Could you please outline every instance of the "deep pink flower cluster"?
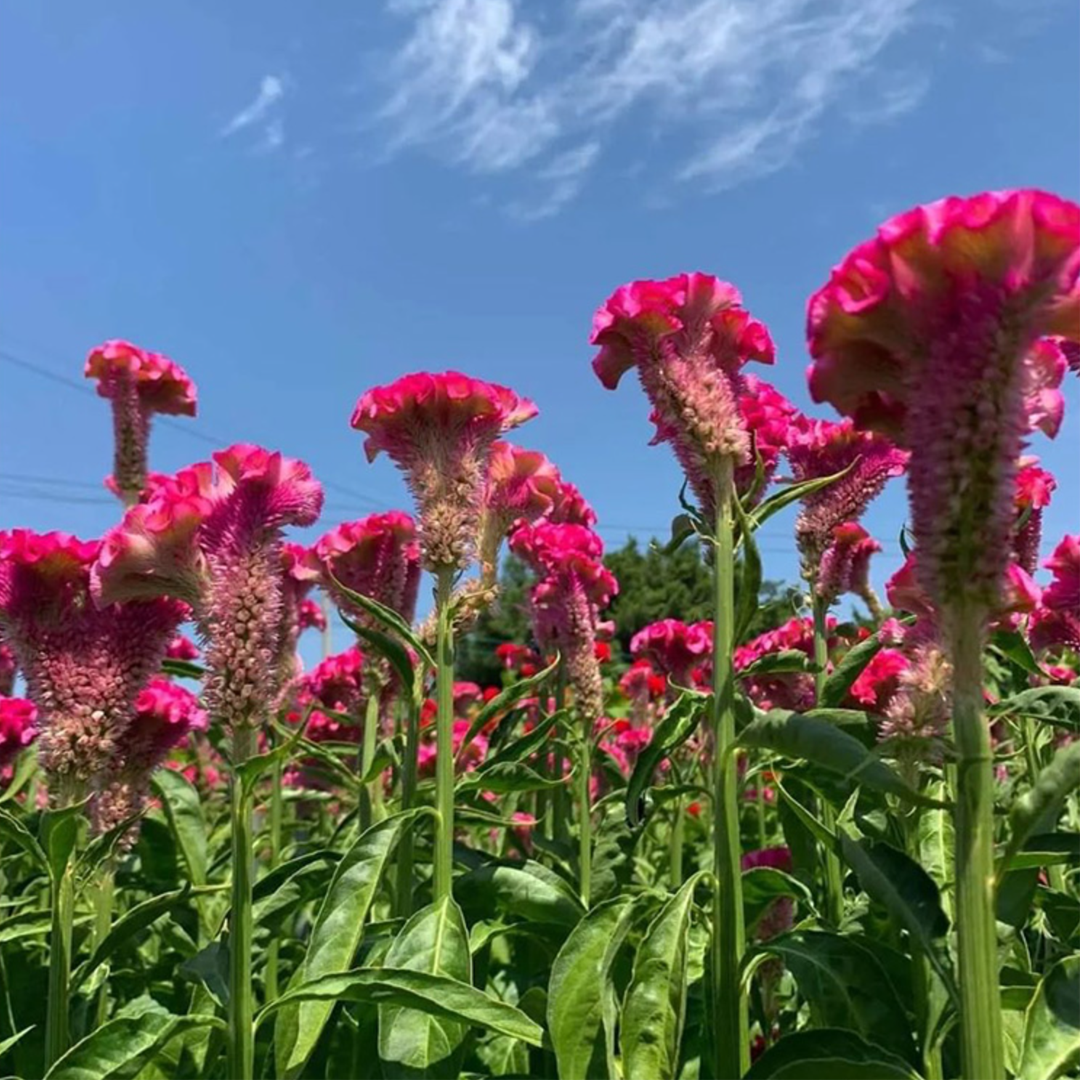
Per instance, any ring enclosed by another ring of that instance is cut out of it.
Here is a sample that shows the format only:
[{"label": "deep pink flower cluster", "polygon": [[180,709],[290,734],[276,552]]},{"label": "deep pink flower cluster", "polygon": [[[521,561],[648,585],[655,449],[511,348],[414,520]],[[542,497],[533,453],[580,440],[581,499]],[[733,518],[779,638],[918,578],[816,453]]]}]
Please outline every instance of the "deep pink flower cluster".
[{"label": "deep pink flower cluster", "polygon": [[650,624],[635,634],[629,643],[632,656],[652,661],[676,686],[689,687],[693,685],[692,669],[710,658],[712,650],[712,624],[703,622],[688,624],[676,619],[668,618]]},{"label": "deep pink flower cluster", "polygon": [[1040,650],[1063,647],[1080,652],[1080,535],[1068,535],[1063,538],[1043,565],[1052,572],[1053,582],[1042,591],[1040,603],[1032,616],[1030,624],[1030,636],[1032,647]]},{"label": "deep pink flower cluster", "polygon": [[196,416],[197,398],[195,385],[182,368],[161,354],[142,349],[126,341],[110,340],[93,349],[87,357],[84,376],[98,380],[98,394],[110,400],[113,411],[115,448],[114,474],[106,480],[106,485],[128,504],[135,502],[147,483],[148,442],[151,419],[154,413]]},{"label": "deep pink flower cluster", "polygon": [[536,674],[540,669],[542,658],[530,647],[510,642],[502,642],[495,648],[495,655],[506,670],[515,672],[524,678]]},{"label": "deep pink flower cluster", "polygon": [[[484,761],[488,750],[488,740],[482,733],[475,735],[470,742],[465,752],[461,754],[461,747],[470,727],[468,720],[458,718],[453,721],[452,736],[452,745],[456,772],[472,771]],[[418,748],[418,771],[421,778],[434,775],[437,756],[437,749],[434,737],[434,725],[425,728],[425,734]]]},{"label": "deep pink flower cluster", "polygon": [[234,728],[261,719],[274,704],[281,689],[283,672],[295,646],[285,631],[286,622],[297,618],[288,593],[291,588],[281,534],[286,525],[312,525],[322,508],[323,490],[304,463],[252,445],[239,444],[214,454],[213,461],[190,466],[156,486],[147,502],[130,507],[121,524],[108,535],[93,570],[93,590],[99,605],[130,597],[170,595],[189,603],[206,644],[205,661],[209,672],[204,698],[211,714]]},{"label": "deep pink flower cluster", "polygon": [[[773,901],[759,918],[754,928],[754,936],[761,941],[766,941],[791,929],[794,923],[794,902],[791,897],[782,896]],[[792,854],[789,848],[782,846],[746,852],[741,856],[741,866],[743,871],[759,868],[770,868],[790,873],[793,866]]]},{"label": "deep pink flower cluster", "polygon": [[310,598],[302,601],[299,608],[299,624],[300,630],[313,629],[323,632],[327,629],[327,622],[326,617],[318,601]]},{"label": "deep pink flower cluster", "polygon": [[[591,342],[601,348],[592,366],[605,387],[614,390],[623,375],[635,366],[653,410],[651,416],[656,428],[655,442],[670,442],[703,511],[711,515],[716,503],[715,486],[721,462],[728,460],[734,468],[753,465],[753,439],[740,405],[744,387],[742,368],[751,359],[772,364],[775,353],[768,331],[741,306],[741,296],[733,286],[704,273],[682,274],[664,281],[636,281],[619,288],[595,314]],[[764,445],[769,423],[759,422]]]},{"label": "deep pink flower cluster", "polygon": [[418,505],[424,566],[431,571],[466,568],[474,557],[487,484],[492,446],[502,435],[536,415],[536,406],[507,388],[453,372],[437,374],[423,373],[408,375],[391,384],[369,390],[358,400],[351,425],[366,434],[365,448],[369,461],[384,451],[404,473]]},{"label": "deep pink flower cluster", "polygon": [[995,604],[1009,560],[1015,477],[1025,435],[1037,426],[1053,435],[1060,419],[1059,382],[1065,366],[1038,341],[1046,333],[1080,337],[1080,206],[1041,191],[1024,190],[941,200],[886,221],[875,238],[853,250],[809,303],[810,389],[815,401],[828,401],[862,427],[882,432],[911,450],[909,484],[920,579],[929,596],[947,613],[960,605],[984,612]]},{"label": "deep pink flower cluster", "polygon": [[1041,539],[1043,510],[1049,505],[1057,481],[1052,474],[1040,467],[1036,457],[1025,457],[1020,460],[1016,477],[1015,496],[1015,506],[1017,525],[1014,530],[1013,551],[1015,561],[1029,574],[1036,570]]},{"label": "deep pink flower cluster", "polygon": [[173,600],[157,599],[95,605],[90,597],[91,568],[102,546],[99,541],[85,542],[63,533],[39,534],[20,529],[0,536],[0,622],[26,679],[28,695],[41,712],[40,760],[55,785],[57,799],[73,797],[86,783],[103,775],[130,726],[135,699],[160,664],[167,645],[187,613],[185,604]]},{"label": "deep pink flower cluster", "polygon": [[[814,676],[804,672],[785,672],[750,676],[741,680],[747,694],[757,707],[764,710],[776,708],[804,711],[814,707],[815,695]],[[734,668],[737,673],[743,671],[756,661],[766,656],[786,651],[801,651],[811,658],[814,654],[813,621],[806,618],[794,617],[780,626],[766,632],[735,649],[733,659]],[[835,630],[838,621],[830,615],[826,623],[828,632]]]},{"label": "deep pink flower cluster", "polygon": [[744,374],[741,378],[741,391],[739,397],[739,415],[751,440],[752,452],[750,460],[738,466],[735,471],[735,486],[740,495],[751,503],[758,502],[776,471],[782,454],[787,448],[799,415],[798,409],[782,394],[768,383],[752,374]]},{"label": "deep pink flower cluster", "polygon": [[7,769],[22,750],[33,743],[38,734],[37,727],[38,709],[30,700],[7,696],[0,696],[0,769]]},{"label": "deep pink flower cluster", "polygon": [[886,647],[876,653],[854,682],[849,692],[849,703],[852,707],[865,709],[880,716],[888,703],[898,690],[900,676],[910,669],[911,664],[906,654],[898,648]]},{"label": "deep pink flower cluster", "polygon": [[167,647],[165,654],[167,658],[184,661],[194,661],[198,659],[200,654],[198,647],[191,639],[182,633],[174,636]]},{"label": "deep pink flower cluster", "polygon": [[827,605],[831,605],[842,596],[849,593],[860,597],[866,602],[875,618],[880,614],[880,605],[869,581],[869,566],[871,555],[882,551],[881,545],[857,522],[851,521],[834,527],[829,545],[821,553],[815,576],[815,591]]},{"label": "deep pink flower cluster", "polygon": [[[305,736],[316,742],[328,741],[357,742],[362,738],[364,703],[367,697],[364,684],[365,658],[361,650],[354,646],[322,661],[299,681],[296,700],[301,710],[312,707]],[[351,724],[329,715],[323,709],[345,714],[353,718]],[[291,714],[291,719],[299,720],[302,713]]]},{"label": "deep pink flower cluster", "polygon": [[510,547],[513,553],[530,565],[540,578],[531,593],[534,628],[539,644],[545,649],[557,649],[563,657],[569,682],[574,689],[578,708],[585,717],[598,718],[603,706],[600,668],[594,651],[600,611],[617,592],[618,586],[614,576],[602,563],[603,545],[599,537],[585,526],[542,522],[535,525],[522,525],[510,537]]}]

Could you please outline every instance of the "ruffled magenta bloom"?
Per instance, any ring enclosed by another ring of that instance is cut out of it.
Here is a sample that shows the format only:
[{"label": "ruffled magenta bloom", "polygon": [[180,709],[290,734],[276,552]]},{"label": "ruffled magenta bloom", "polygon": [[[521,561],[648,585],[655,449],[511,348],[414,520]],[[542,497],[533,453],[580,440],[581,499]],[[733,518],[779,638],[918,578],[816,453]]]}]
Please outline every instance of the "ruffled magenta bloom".
[{"label": "ruffled magenta bloom", "polygon": [[495,655],[506,671],[513,671],[524,677],[534,674],[538,671],[541,659],[535,651],[527,646],[511,642],[504,642],[495,647]]},{"label": "ruffled magenta bloom", "polygon": [[1080,335],[1080,206],[1043,192],[1023,190],[943,200],[894,217],[879,229],[877,237],[853,250],[809,303],[810,391],[815,401],[828,401],[862,427],[880,431],[912,451],[909,473],[913,531],[920,554],[919,573],[927,593],[946,611],[963,604],[983,611],[994,605],[1009,559],[1015,477],[1024,438],[1034,426],[1053,433],[1057,424],[1053,382],[1060,367],[1048,362],[1038,341],[1043,334]]},{"label": "ruffled magenta bloom", "polygon": [[857,522],[871,501],[883,490],[889,479],[904,474],[909,455],[876,432],[858,430],[849,418],[837,423],[800,416],[793,425],[786,451],[796,482],[819,479],[849,470],[843,477],[824,488],[805,497],[796,524],[796,541],[806,570],[812,575],[825,550],[834,540],[834,530],[843,524]]},{"label": "ruffled magenta bloom", "polygon": [[340,653],[328,657],[301,678],[298,696],[298,700],[302,705],[314,700],[326,708],[354,715],[363,696],[363,682],[364,656],[359,648],[353,646]]},{"label": "ruffled magenta bloom", "polygon": [[27,694],[41,712],[40,759],[61,802],[104,774],[128,731],[136,697],[161,664],[167,644],[189,612],[184,604],[166,598],[94,605],[90,597],[91,569],[101,549],[100,541],[84,542],[63,533],[36,534],[26,529],[0,535],[0,622],[27,681]]},{"label": "ruffled magenta bloom", "polygon": [[[474,735],[464,754],[459,755],[463,741],[470,728],[469,721],[456,718],[453,722],[452,737],[452,745],[456,772],[460,773],[475,770],[484,760],[488,750],[488,741],[483,734]],[[418,748],[418,772],[421,777],[429,777],[434,775],[437,753],[433,727],[428,727],[425,738],[421,742]]]},{"label": "ruffled magenta bloom", "polygon": [[187,661],[196,661],[200,655],[198,647],[192,640],[182,633],[177,633],[166,648],[166,658]]},{"label": "ruffled magenta bloom", "polygon": [[[280,630],[277,658],[279,672],[277,681],[284,691],[302,670],[302,662],[297,651],[300,636],[303,629],[303,606],[307,594],[313,586],[316,575],[312,573],[308,551],[303,545],[291,542],[282,542],[280,550],[282,577]],[[282,706],[283,700],[279,699],[277,704]]]},{"label": "ruffled magenta bloom", "polygon": [[751,460],[738,466],[735,471],[735,487],[744,498],[752,493],[751,504],[759,501],[776,470],[782,454],[787,448],[794,432],[799,413],[797,409],[787,398],[768,383],[751,374],[744,374],[742,378],[742,387],[739,397],[739,411],[745,428],[751,437],[753,452]]},{"label": "ruffled magenta bloom", "polygon": [[408,375],[391,384],[369,390],[358,400],[351,425],[366,434],[365,449],[369,461],[384,451],[405,474],[419,510],[421,543],[425,567],[433,572],[449,568],[466,569],[475,554],[492,446],[502,435],[538,414],[535,405],[507,388],[453,372],[437,374],[423,373]]},{"label": "ruffled magenta bloom", "polygon": [[635,367],[652,409],[651,418],[657,428],[653,443],[669,441],[703,510],[709,514],[716,504],[715,484],[722,460],[730,460],[735,468],[753,464],[753,442],[739,404],[743,388],[742,368],[750,359],[770,364],[774,362],[774,347],[767,330],[742,307],[740,293],[731,285],[707,274],[691,273],[660,281],[636,281],[619,288],[594,315],[591,343],[601,347],[592,367],[605,387],[613,390],[626,372]]},{"label": "ruffled magenta bloom", "polygon": [[886,647],[880,650],[863,670],[853,684],[849,692],[849,707],[865,709],[880,716],[899,687],[900,676],[910,668],[910,660],[900,649]]},{"label": "ruffled magenta bloom", "polygon": [[636,658],[642,658],[652,661],[676,686],[692,686],[691,671],[694,666],[701,663],[711,655],[712,639],[708,628],[703,623],[687,624],[676,619],[667,618],[646,626],[631,639],[630,652]]},{"label": "ruffled magenta bloom", "polygon": [[1043,510],[1050,504],[1052,494],[1056,487],[1056,480],[1051,473],[1038,466],[1038,457],[1021,458],[1016,478],[1015,496],[1016,526],[1014,530],[1013,551],[1015,561],[1030,574],[1036,570],[1041,539]]},{"label": "ruffled magenta bloom", "polygon": [[288,646],[283,628],[288,610],[286,561],[281,530],[288,525],[305,526],[314,523],[322,507],[323,491],[305,464],[251,445],[237,444],[157,485],[148,501],[129,508],[121,524],[107,536],[92,573],[94,596],[100,605],[128,597],[169,595],[189,603],[206,646],[205,661],[209,674],[203,698],[211,714],[236,730],[265,716],[281,691],[282,657]]},{"label": "ruffled magenta bloom", "polygon": [[30,700],[0,695],[0,769],[7,769],[18,755],[37,738],[38,709]]},{"label": "ruffled magenta bloom", "polygon": [[576,705],[584,718],[598,719],[603,709],[602,679],[595,649],[599,612],[618,591],[617,580],[602,563],[603,543],[597,535],[584,526],[542,523],[518,527],[510,538],[510,550],[534,569],[540,579],[531,592],[534,631],[542,649],[557,649],[563,657],[568,680],[575,693]]},{"label": "ruffled magenta bloom", "polygon": [[148,445],[151,417],[156,414],[196,416],[197,398],[195,385],[182,368],[161,354],[147,351],[125,341],[110,340],[92,350],[87,358],[84,375],[97,380],[99,395],[112,401],[115,443],[114,474],[106,480],[106,485],[128,505],[137,501],[147,482]]},{"label": "ruffled magenta bloom", "polygon": [[333,579],[352,591],[373,599],[398,613],[409,623],[414,617],[421,571],[420,549],[415,523],[409,515],[400,511],[390,511],[338,526],[320,538],[310,551],[309,565],[317,571],[323,584],[339,608],[352,618],[366,623],[370,617],[340,590]]},{"label": "ruffled magenta bloom", "polygon": [[13,691],[17,669],[17,664],[14,652],[4,641],[0,639],[0,697],[6,697],[11,695]]},{"label": "ruffled magenta bloom", "polygon": [[850,593],[863,599],[875,615],[880,612],[880,605],[870,585],[869,566],[871,555],[882,551],[881,545],[860,525],[852,520],[833,528],[831,543],[821,554],[815,576],[815,592],[830,606],[842,596]]},{"label": "ruffled magenta bloom", "polygon": [[597,514],[575,485],[561,479],[558,484],[554,504],[545,516],[548,521],[554,524],[572,524],[593,527],[597,521]]},{"label": "ruffled magenta bloom", "polygon": [[1080,535],[1066,535],[1043,565],[1053,573],[1053,582],[1042,591],[1040,604],[1030,620],[1030,638],[1033,649],[1046,649],[1064,647],[1080,652]]},{"label": "ruffled magenta bloom", "polygon": [[299,624],[301,632],[307,629],[315,629],[323,633],[327,628],[327,622],[326,617],[318,601],[311,599],[306,599],[301,602],[299,609]]}]

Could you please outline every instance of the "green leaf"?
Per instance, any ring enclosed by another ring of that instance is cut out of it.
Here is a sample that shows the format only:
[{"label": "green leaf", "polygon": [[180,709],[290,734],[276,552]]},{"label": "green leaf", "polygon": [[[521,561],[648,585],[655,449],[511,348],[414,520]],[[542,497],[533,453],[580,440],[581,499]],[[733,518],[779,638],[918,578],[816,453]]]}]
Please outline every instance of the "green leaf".
[{"label": "green leaf", "polygon": [[[466,1025],[410,1008],[383,1004],[379,1009],[379,1055],[381,1060],[405,1068],[410,1076],[457,1078],[460,1069],[461,1050],[467,1031]],[[472,967],[468,933],[460,908],[449,896],[412,915],[390,947],[383,962],[386,967],[446,977],[468,985],[472,984]]]},{"label": "green leaf", "polygon": [[460,877],[455,883],[455,891],[461,903],[487,909],[495,908],[530,921],[568,927],[576,926],[583,913],[580,901],[569,884],[555,873],[532,860],[520,865],[511,865],[494,862],[481,866]]},{"label": "green leaf", "polygon": [[670,538],[664,548],[665,554],[673,554],[691,537],[697,532],[694,522],[689,513],[681,513],[672,519],[670,533]]},{"label": "green leaf", "polygon": [[936,806],[936,801],[916,791],[895,771],[855,738],[824,720],[783,710],[775,709],[765,713],[760,713],[738,735],[738,742],[745,746],[767,749],[794,759],[805,759],[862,784],[916,804]]},{"label": "green leaf", "polygon": [[78,839],[80,827],[84,819],[83,814],[90,797],[79,802],[57,809],[46,810],[41,817],[39,831],[42,847],[46,854],[50,872],[54,879],[60,878],[67,869]]},{"label": "green leaf", "polygon": [[478,791],[487,791],[497,793],[523,792],[563,788],[568,784],[569,774],[554,778],[542,777],[531,767],[522,763],[502,762],[485,769],[470,773],[456,784],[456,791],[462,794]]},{"label": "green leaf", "polygon": [[251,757],[233,766],[234,774],[240,778],[245,798],[250,797],[261,777],[273,767],[291,759],[298,744],[305,742],[304,734],[313,710],[313,705],[309,705],[304,711],[300,721],[291,732],[275,729],[275,736],[281,740],[268,751]]},{"label": "green leaf", "polygon": [[363,641],[386,659],[393,668],[402,686],[408,688],[410,692],[416,683],[416,671],[411,657],[408,651],[395,637],[351,619],[342,613],[338,613],[347,626]]},{"label": "green leaf", "polygon": [[428,649],[415,633],[409,623],[396,611],[371,598],[358,593],[348,588],[331,575],[331,579],[334,585],[342,594],[372,617],[375,621],[382,624],[389,632],[414,651],[428,667],[434,668],[434,661]]},{"label": "green leaf", "polygon": [[642,811],[643,796],[651,784],[656,771],[660,764],[689,739],[696,729],[709,699],[706,695],[688,691],[682,694],[667,710],[655,728],[650,742],[639,754],[627,787],[626,798],[626,813],[628,824],[633,828],[639,827],[644,819]]},{"label": "green leaf", "polygon": [[818,818],[807,809],[783,784],[779,779],[774,779],[774,783],[781,797],[784,806],[791,811],[796,821],[819,843],[831,850],[836,849],[838,842],[836,835]]},{"label": "green leaf", "polygon": [[784,1036],[755,1063],[745,1075],[745,1080],[847,1080],[919,1080],[918,1074],[901,1058],[847,1030],[822,1028],[797,1032]]},{"label": "green leaf", "polygon": [[819,705],[823,708],[839,707],[845,699],[853,684],[884,645],[876,634],[850,648],[825,680],[819,699]]},{"label": "green leaf", "polygon": [[[340,861],[316,918],[299,977],[307,984],[326,975],[346,970],[352,962],[363,934],[363,926],[394,848],[404,829],[412,825],[419,816],[432,812],[426,808],[419,808],[389,817],[363,833]],[[278,1024],[279,1034],[282,1028],[295,1032],[295,1041],[276,1040],[275,1051],[279,1072],[293,1074],[302,1069],[314,1048],[333,1009],[333,1001],[319,996],[300,998],[293,996],[295,1015]],[[277,1004],[288,998],[288,993]]]},{"label": "green leaf", "polygon": [[289,914],[316,895],[322,894],[340,857],[337,853],[324,849],[303,855],[280,865],[257,882],[253,889],[252,919],[254,925],[264,925],[275,931]]},{"label": "green leaf", "polygon": [[227,1007],[229,999],[229,957],[227,945],[215,940],[179,966],[178,971],[181,977],[202,985],[214,1000],[223,1007]]},{"label": "green leaf", "polygon": [[49,862],[40,844],[20,820],[5,810],[0,809],[0,838],[13,843],[22,848],[38,865],[44,871],[49,871]]},{"label": "green leaf", "polygon": [[339,1000],[407,1007],[435,1016],[504,1034],[538,1047],[542,1039],[542,1028],[518,1009],[458,980],[423,972],[382,967],[378,968],[362,968],[305,982],[265,1007],[256,1018],[257,1024],[277,1010],[303,1003],[321,1003],[330,1007]]},{"label": "green leaf", "polygon": [[179,677],[200,680],[206,675],[206,669],[202,665],[189,661],[171,658],[166,658],[162,661],[161,668],[162,673],[174,677]]},{"label": "green leaf", "polygon": [[547,1022],[561,1077],[590,1080],[616,1076],[614,1057],[614,1024],[609,1021],[608,1014],[613,1012],[615,992],[611,976],[612,967],[633,921],[636,907],[630,898],[623,896],[602,903],[591,909],[569,935],[555,959],[548,988]]},{"label": "green leaf", "polygon": [[775,868],[762,866],[749,869],[742,873],[742,887],[745,924],[748,932],[753,930],[758,921],[771,907],[778,898],[789,897],[805,905],[808,911],[814,911],[813,896],[808,887],[792,875]]},{"label": "green leaf", "polygon": [[0,1042],[0,1057],[16,1046],[15,1045],[27,1034],[34,1029],[38,1025],[31,1025],[26,1027]]},{"label": "green leaf", "polygon": [[1035,719],[1076,731],[1080,730],[1080,687],[1068,686],[1044,686],[1026,690],[989,706],[987,712],[988,717],[1011,716]]},{"label": "green leaf", "polygon": [[152,785],[164,808],[168,823],[192,884],[197,886],[206,885],[208,860],[206,842],[206,830],[197,789],[180,773],[170,769],[159,769],[153,774]]},{"label": "green leaf", "polygon": [[0,944],[12,941],[47,933],[51,927],[51,912],[46,911],[26,911],[3,920],[0,924]]},{"label": "green leaf", "polygon": [[73,1047],[56,1062],[46,1075],[46,1080],[120,1080],[133,1077],[161,1051],[172,1039],[202,1027],[224,1028],[223,1022],[210,1015],[176,1016],[156,1006],[138,1014],[118,1017],[108,1022]]},{"label": "green leaf", "polygon": [[485,760],[477,770],[479,774],[503,764],[522,761],[539,751],[547,745],[551,731],[562,721],[567,720],[568,714],[564,709],[545,717],[530,731],[520,738],[509,743]]},{"label": "green leaf", "polygon": [[1011,830],[1009,843],[999,863],[998,878],[999,884],[1014,857],[1020,850],[1029,836],[1038,829],[1053,828],[1052,818],[1056,818],[1066,797],[1080,786],[1080,742],[1074,742],[1057,751],[1051,762],[1039,775],[1033,787],[1014,802],[1010,815]]},{"label": "green leaf", "polygon": [[1044,674],[1038,664],[1024,636],[1017,631],[999,630],[990,635],[990,646],[996,649],[1027,673],[1036,676],[1040,676]]},{"label": "green leaf", "polygon": [[476,735],[493,720],[508,710],[522,699],[530,696],[554,674],[561,660],[557,657],[548,667],[527,678],[518,680],[505,688],[495,697],[481,708],[471,723],[459,747],[456,757],[461,758]]},{"label": "green leaf", "polygon": [[132,828],[145,815],[145,809],[141,809],[102,834],[93,838],[80,854],[77,861],[77,873],[82,874],[91,874],[116,854],[118,846]]},{"label": "green leaf", "polygon": [[853,468],[856,462],[854,460],[847,468],[830,476],[813,479],[787,485],[771,496],[760,503],[750,514],[750,525],[753,530],[757,530],[763,523],[790,504],[827,487],[839,480]]},{"label": "green leaf", "polygon": [[814,670],[814,666],[807,654],[800,650],[783,650],[779,652],[764,655],[745,667],[735,672],[735,676],[740,679],[791,672],[808,672]]},{"label": "green leaf", "polygon": [[840,831],[839,838],[841,855],[855,872],[864,891],[873,899],[881,904],[918,945],[941,980],[953,1001],[959,1009],[959,999],[945,942],[950,922],[942,907],[938,886],[925,870],[901,851],[886,844],[853,840],[846,832]]},{"label": "green leaf", "polygon": [[0,794],[0,804],[11,801],[18,795],[34,776],[38,769],[37,755],[28,749],[17,756],[12,777],[5,785],[3,790]]},{"label": "green leaf", "polygon": [[896,995],[884,969],[870,950],[862,946],[856,938],[828,932],[796,930],[765,942],[748,953],[748,958],[768,953],[782,959],[796,981],[799,991],[809,1002],[813,1027],[850,1029],[908,1060],[914,1060],[915,1049],[906,1020],[904,1007]]},{"label": "green leaf", "polygon": [[1017,1080],[1054,1080],[1065,1075],[1080,1063],[1080,956],[1074,955],[1059,961],[1042,980],[1026,1012],[1023,1048]]},{"label": "green leaf", "polygon": [[700,873],[690,878],[663,907],[649,926],[636,952],[632,976],[621,1011],[620,1036],[623,1069],[626,1076],[648,1078],[652,1080],[674,1080],[678,1073],[679,1051],[685,1019],[688,984],[688,939],[695,889],[704,875]]},{"label": "green leaf", "polygon": [[1056,865],[1075,864],[1080,858],[1080,842],[1075,834],[1062,832],[1036,834],[1026,840],[1022,849],[1011,857],[1008,870],[1013,871]]}]

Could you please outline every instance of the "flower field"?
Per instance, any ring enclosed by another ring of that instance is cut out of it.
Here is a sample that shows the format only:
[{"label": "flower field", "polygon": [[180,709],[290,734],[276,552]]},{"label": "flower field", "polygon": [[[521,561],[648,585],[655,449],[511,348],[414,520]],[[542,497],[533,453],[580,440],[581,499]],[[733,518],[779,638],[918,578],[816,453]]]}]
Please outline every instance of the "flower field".
[{"label": "flower field", "polygon": [[[640,401],[685,475],[683,490],[648,494],[675,514],[667,553],[695,546],[709,587],[709,618],[677,611],[617,639],[611,610],[621,591],[584,493],[543,452],[518,446],[539,406],[509,388],[452,371],[414,373],[362,393],[350,418],[372,468],[401,470],[414,505],[322,528],[323,487],[305,462],[240,442],[167,476],[150,467],[154,416],[195,416],[198,393],[189,372],[165,356],[116,339],[91,350],[84,370],[113,416],[116,525],[97,540],[17,528],[0,533],[0,1075],[60,1079],[537,1077],[566,1079],[1051,1080],[1080,1072],[1080,535],[1042,537],[1042,517],[1057,484],[1035,454],[1064,424],[1063,381],[1080,376],[1080,206],[1037,190],[944,199],[892,217],[834,268],[807,304],[808,388],[821,413],[806,416],[757,373],[785,360],[733,285],[703,272],[626,283],[597,308],[580,376]],[[797,604],[772,626],[759,626],[766,572],[756,530],[791,506],[802,573]],[[510,559],[525,577],[529,634],[489,646],[499,680],[466,681],[457,652],[506,598],[501,571]],[[887,484],[907,485],[906,560],[878,596],[869,569],[881,546],[860,521]],[[326,625],[334,617],[348,627],[349,647],[304,667]]]}]

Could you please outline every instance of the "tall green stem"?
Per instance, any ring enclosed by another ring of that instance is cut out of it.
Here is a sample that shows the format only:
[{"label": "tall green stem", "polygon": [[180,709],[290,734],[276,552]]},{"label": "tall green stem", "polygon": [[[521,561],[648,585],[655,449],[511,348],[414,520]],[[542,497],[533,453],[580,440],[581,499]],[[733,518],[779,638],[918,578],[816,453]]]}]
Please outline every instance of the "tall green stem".
[{"label": "tall green stem", "polygon": [[[550,795],[552,815],[551,837],[560,843],[568,843],[568,795],[564,788],[560,786],[551,790]],[[565,664],[561,656],[556,672],[555,694],[555,708],[557,713],[561,713],[565,708],[566,700],[566,679]],[[563,775],[564,767],[561,751],[557,742],[553,754],[553,778],[559,778]],[[562,732],[556,731],[556,736],[561,736]]]},{"label": "tall green stem", "polygon": [[732,657],[734,641],[733,463],[725,457],[718,472],[716,487],[715,559],[714,572],[715,599],[712,724],[715,747],[714,848],[715,887],[712,942],[713,1004],[715,1011],[715,1040],[719,1080],[737,1080],[749,1065],[747,1004],[740,992],[740,972],[745,936],[742,905],[741,861],[736,764],[732,749],[735,736],[734,726]]},{"label": "tall green stem", "polygon": [[449,897],[452,892],[454,817],[453,691],[454,671],[454,646],[450,602],[453,578],[453,568],[442,568],[437,574],[436,605],[437,620],[436,671],[437,727],[436,732],[436,805],[439,815],[434,857],[434,897],[436,901]]},{"label": "tall green stem", "polygon": [[232,875],[229,935],[229,1008],[228,1076],[241,1080],[254,1077],[254,1045],[251,955],[253,938],[252,905],[253,863],[252,810],[237,768],[250,758],[254,746],[253,729],[248,725],[237,724],[233,732],[233,774],[231,780],[231,863]]},{"label": "tall green stem", "polygon": [[[401,783],[401,807],[403,811],[412,809],[415,804],[418,768],[419,736],[419,711],[415,693],[410,690],[408,698],[405,725],[406,740]],[[395,892],[396,914],[405,918],[412,914],[414,851],[413,830],[405,829],[397,847],[397,875]]]},{"label": "tall green stem", "polygon": [[[271,791],[269,821],[269,854],[268,869],[273,871],[278,865],[281,858],[284,805],[282,787],[284,764],[280,759],[274,764],[271,774]],[[272,1001],[278,996],[279,988],[280,954],[280,942],[275,934],[268,946],[266,959],[265,982],[266,1001]]]},{"label": "tall green stem", "polygon": [[[361,776],[367,775],[373,765],[377,751],[380,713],[380,701],[377,687],[372,686],[369,691],[366,703],[362,737],[362,746],[360,764]],[[359,811],[361,832],[365,830],[381,817],[381,777],[377,776],[366,784],[361,794]]]},{"label": "tall green stem", "polygon": [[51,918],[45,1060],[46,1071],[67,1051],[69,1042],[69,1013],[70,969],[72,953],[72,935],[74,912],[74,867],[69,863],[61,875],[53,880],[50,888]]},{"label": "tall green stem", "polygon": [[[669,882],[672,890],[677,891],[682,885],[683,850],[685,809],[682,795],[677,795],[671,800],[672,816],[669,838]],[[681,786],[682,780],[678,766],[672,759],[671,763],[672,779],[676,786]]]},{"label": "tall green stem", "polygon": [[994,838],[993,833],[994,779],[989,727],[982,714],[982,638],[985,614],[978,609],[961,607],[951,613],[949,640],[953,671],[953,731],[957,754],[956,802],[954,811],[956,842],[956,922],[958,931],[961,1049],[964,1080],[1000,1080],[1005,1075],[997,955],[997,942],[994,897]]},{"label": "tall green stem", "polygon": [[592,815],[590,803],[591,755],[594,720],[583,710],[580,719],[580,740],[577,767],[576,788],[579,831],[579,873],[581,897],[586,908],[590,905],[591,889],[592,842]]},{"label": "tall green stem", "polygon": [[[815,592],[812,603],[813,619],[814,657],[817,670],[815,676],[815,701],[820,704],[827,675],[828,653],[827,615],[828,605]],[[834,927],[839,927],[843,914],[843,880],[839,858],[833,850],[825,847],[823,854],[825,875],[824,890],[824,905],[826,917]],[[825,799],[820,799],[819,810],[822,822],[829,831],[835,833],[836,827],[836,815],[833,806]]]},{"label": "tall green stem", "polygon": [[[110,857],[103,865],[94,899],[94,921],[92,943],[95,949],[104,941],[111,929],[115,886],[115,865]],[[103,983],[98,992],[95,1016],[95,1026],[99,1026],[107,1021],[108,1001],[107,984]]]}]

